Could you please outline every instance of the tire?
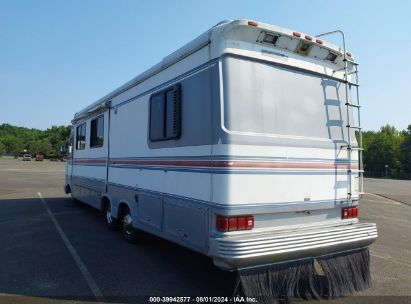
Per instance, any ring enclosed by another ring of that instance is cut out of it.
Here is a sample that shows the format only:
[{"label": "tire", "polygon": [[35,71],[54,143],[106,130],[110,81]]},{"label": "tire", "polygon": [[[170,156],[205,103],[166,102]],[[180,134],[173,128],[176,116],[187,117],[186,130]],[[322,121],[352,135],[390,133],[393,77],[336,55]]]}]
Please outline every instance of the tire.
[{"label": "tire", "polygon": [[104,220],[106,225],[109,230],[118,230],[118,229],[120,225],[118,220],[112,217],[111,206],[111,204],[108,200],[104,205]]},{"label": "tire", "polygon": [[125,240],[130,243],[136,243],[138,240],[138,232],[132,225],[132,218],[130,210],[128,207],[124,207],[121,218],[121,228],[124,241]]}]

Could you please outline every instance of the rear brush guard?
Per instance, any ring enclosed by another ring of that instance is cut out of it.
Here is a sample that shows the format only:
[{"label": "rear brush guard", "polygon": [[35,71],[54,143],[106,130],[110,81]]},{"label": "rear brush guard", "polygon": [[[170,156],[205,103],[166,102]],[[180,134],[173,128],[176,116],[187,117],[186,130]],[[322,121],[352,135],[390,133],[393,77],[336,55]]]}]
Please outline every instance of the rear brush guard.
[{"label": "rear brush guard", "polygon": [[234,293],[235,296],[242,296],[253,297],[257,299],[259,303],[268,303],[287,302],[293,298],[312,299],[329,299],[347,296],[351,294],[368,288],[371,284],[371,278],[369,266],[370,262],[369,251],[367,247],[363,249],[306,259],[280,263],[267,266],[262,266],[244,269],[240,269],[238,272],[237,284]]}]

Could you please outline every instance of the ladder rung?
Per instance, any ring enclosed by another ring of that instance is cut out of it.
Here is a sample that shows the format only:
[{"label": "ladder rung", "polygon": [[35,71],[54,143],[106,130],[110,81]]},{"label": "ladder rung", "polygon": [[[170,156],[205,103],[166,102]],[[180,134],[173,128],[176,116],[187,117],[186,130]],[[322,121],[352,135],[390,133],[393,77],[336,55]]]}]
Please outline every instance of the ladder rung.
[{"label": "ladder rung", "polygon": [[355,147],[348,145],[342,145],[341,147],[347,148],[347,150],[353,150],[362,151],[365,150],[361,147]]},{"label": "ladder rung", "polygon": [[342,60],[343,62],[346,61],[350,63],[354,66],[358,66],[359,64],[353,61],[345,59]]},{"label": "ladder rung", "polygon": [[358,73],[358,70],[353,71],[349,72],[348,71],[348,75],[350,75]]},{"label": "ladder rung", "polygon": [[337,72],[346,70],[345,69],[345,67],[344,67],[334,70],[334,73]]},{"label": "ladder rung", "polygon": [[342,82],[353,86],[359,87],[360,85],[356,83],[350,82],[346,80],[345,80]]},{"label": "ladder rung", "polygon": [[349,128],[361,130],[362,128],[363,127],[355,126],[346,125],[347,128]]},{"label": "ladder rung", "polygon": [[349,103],[345,103],[346,106],[349,106],[357,108],[361,108],[361,105]]}]

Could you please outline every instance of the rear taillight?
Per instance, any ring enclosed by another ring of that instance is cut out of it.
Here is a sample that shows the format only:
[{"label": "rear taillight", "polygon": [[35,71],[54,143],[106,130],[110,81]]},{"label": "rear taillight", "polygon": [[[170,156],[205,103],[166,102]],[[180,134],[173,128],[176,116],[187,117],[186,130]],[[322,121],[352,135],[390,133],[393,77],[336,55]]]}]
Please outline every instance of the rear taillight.
[{"label": "rear taillight", "polygon": [[357,218],[358,216],[358,207],[349,207],[345,208],[342,208],[342,213],[341,218],[344,219]]},{"label": "rear taillight", "polygon": [[218,215],[216,219],[216,226],[217,230],[224,232],[233,231],[246,230],[250,230],[254,228],[254,217],[249,215],[245,216],[226,216]]}]

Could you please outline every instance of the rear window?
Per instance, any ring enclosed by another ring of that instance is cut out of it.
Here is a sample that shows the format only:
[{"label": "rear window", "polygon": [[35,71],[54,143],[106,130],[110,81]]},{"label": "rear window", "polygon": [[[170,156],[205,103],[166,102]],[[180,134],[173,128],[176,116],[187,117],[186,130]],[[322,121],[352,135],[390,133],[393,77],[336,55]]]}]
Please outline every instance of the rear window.
[{"label": "rear window", "polygon": [[[225,57],[223,63],[224,103],[224,125],[227,130],[244,135],[293,136],[322,139],[345,140],[347,133],[347,120],[345,104],[345,87],[343,83],[331,79],[300,71],[284,68],[267,63],[229,57]],[[350,136],[354,137],[354,131]]]}]

